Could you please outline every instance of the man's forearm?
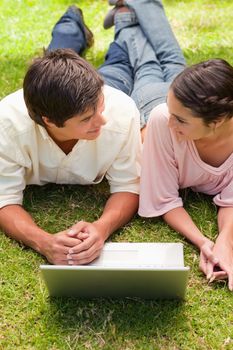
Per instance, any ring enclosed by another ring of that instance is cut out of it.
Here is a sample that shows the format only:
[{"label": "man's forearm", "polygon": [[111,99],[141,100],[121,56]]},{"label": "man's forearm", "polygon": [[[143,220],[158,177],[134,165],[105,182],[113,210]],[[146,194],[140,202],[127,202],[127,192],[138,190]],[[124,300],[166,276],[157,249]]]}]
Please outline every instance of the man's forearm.
[{"label": "man's forearm", "polygon": [[70,248],[76,246],[80,243],[80,239],[68,237],[66,230],[55,234],[51,234],[45,231],[38,227],[31,217],[21,206],[17,205],[10,205],[5,207],[0,210],[0,225],[3,230],[12,238],[18,241],[22,242],[27,246],[32,248],[39,253],[45,256],[50,263],[57,264],[63,264],[67,265],[69,263],[67,257]]},{"label": "man's forearm", "polygon": [[139,196],[136,194],[125,192],[120,193],[115,193],[111,195],[106,204],[103,212],[101,216],[98,220],[93,223],[96,227],[98,231],[102,234],[104,241],[108,238],[110,234],[130,221],[130,220],[134,215],[137,212],[139,200]]},{"label": "man's forearm", "polygon": [[22,242],[27,246],[32,248],[38,252],[44,255],[44,248],[50,236],[50,234],[39,228],[28,213],[19,205],[10,205],[3,207],[0,211],[0,227],[5,231],[7,235],[16,240]]}]

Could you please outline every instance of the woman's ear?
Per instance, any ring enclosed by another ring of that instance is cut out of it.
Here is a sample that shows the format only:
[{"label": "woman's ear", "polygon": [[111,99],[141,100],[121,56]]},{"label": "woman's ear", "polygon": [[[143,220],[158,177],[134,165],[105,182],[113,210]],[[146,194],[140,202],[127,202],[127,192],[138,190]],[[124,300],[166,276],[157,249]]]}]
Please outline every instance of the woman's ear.
[{"label": "woman's ear", "polygon": [[217,120],[210,123],[210,125],[213,129],[214,131],[218,128],[225,122],[226,118],[223,117],[223,118]]}]

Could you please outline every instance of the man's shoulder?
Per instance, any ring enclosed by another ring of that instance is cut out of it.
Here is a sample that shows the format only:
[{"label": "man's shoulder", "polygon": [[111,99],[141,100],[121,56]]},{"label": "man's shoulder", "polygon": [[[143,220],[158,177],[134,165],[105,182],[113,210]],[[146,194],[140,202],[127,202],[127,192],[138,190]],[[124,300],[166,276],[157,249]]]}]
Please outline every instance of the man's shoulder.
[{"label": "man's shoulder", "polygon": [[2,98],[0,102],[1,106],[8,106],[15,105],[15,107],[17,107],[19,103],[24,103],[23,93],[23,89],[20,89],[16,91],[9,94]]},{"label": "man's shoulder", "polygon": [[24,100],[23,94],[23,90],[21,89],[5,97],[0,101],[0,121],[1,129],[4,130],[17,130],[21,131],[28,128],[32,127],[34,123],[29,116]]},{"label": "man's shoulder", "polygon": [[110,98],[112,104],[115,104],[119,106],[119,102],[122,101],[127,101],[131,106],[135,106],[135,103],[133,99],[128,95],[122,91],[108,85],[104,85],[103,92],[106,99]]},{"label": "man's shoulder", "polygon": [[113,128],[118,129],[123,132],[129,129],[131,124],[137,122],[135,123],[140,123],[140,115],[135,103],[132,98],[121,91],[106,85],[104,87],[105,109],[103,114],[107,120],[107,124],[106,124],[105,128]]}]

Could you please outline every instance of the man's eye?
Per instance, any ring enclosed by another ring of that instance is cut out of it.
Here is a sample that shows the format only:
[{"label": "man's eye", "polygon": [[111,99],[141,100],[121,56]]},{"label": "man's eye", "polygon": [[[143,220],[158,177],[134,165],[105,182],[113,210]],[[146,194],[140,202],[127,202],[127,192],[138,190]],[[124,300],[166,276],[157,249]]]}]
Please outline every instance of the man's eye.
[{"label": "man's eye", "polygon": [[90,117],[83,119],[82,122],[87,122],[92,118]]}]

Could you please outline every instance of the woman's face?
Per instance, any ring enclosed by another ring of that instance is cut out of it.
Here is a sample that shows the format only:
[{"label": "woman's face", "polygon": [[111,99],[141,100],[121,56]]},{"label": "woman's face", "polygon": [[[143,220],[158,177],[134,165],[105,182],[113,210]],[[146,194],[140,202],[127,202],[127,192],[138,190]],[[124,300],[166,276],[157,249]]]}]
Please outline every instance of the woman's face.
[{"label": "woman's face", "polygon": [[211,135],[213,132],[213,127],[205,125],[202,118],[194,117],[190,109],[183,106],[179,100],[175,96],[171,88],[168,94],[167,103],[170,115],[168,125],[176,135],[176,136],[179,141],[189,140],[193,140],[193,141],[201,139]]}]

